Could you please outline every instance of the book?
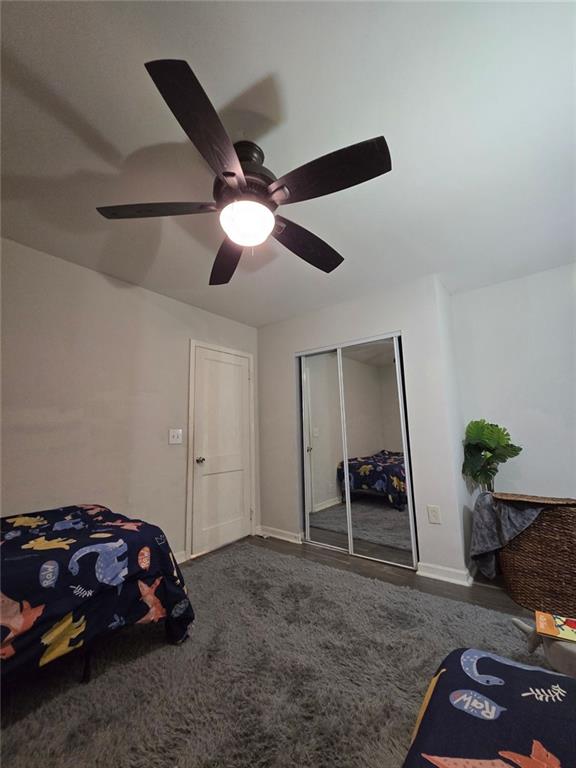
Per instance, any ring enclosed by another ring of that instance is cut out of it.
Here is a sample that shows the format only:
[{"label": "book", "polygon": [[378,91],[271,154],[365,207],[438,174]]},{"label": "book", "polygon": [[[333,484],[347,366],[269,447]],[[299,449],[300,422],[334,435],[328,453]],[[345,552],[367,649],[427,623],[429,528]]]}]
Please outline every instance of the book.
[{"label": "book", "polygon": [[555,638],[555,639],[576,642],[576,619],[539,611],[535,611],[536,629],[539,634]]}]

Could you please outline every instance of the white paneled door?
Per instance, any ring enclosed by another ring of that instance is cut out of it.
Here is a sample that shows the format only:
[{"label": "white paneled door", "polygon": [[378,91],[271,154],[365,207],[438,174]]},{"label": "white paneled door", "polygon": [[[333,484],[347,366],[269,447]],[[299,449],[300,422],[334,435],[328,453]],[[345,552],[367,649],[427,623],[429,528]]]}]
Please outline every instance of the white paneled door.
[{"label": "white paneled door", "polygon": [[250,380],[250,362],[249,357],[197,346],[195,355],[193,448],[192,462],[193,472],[192,555],[200,555],[251,534]]}]

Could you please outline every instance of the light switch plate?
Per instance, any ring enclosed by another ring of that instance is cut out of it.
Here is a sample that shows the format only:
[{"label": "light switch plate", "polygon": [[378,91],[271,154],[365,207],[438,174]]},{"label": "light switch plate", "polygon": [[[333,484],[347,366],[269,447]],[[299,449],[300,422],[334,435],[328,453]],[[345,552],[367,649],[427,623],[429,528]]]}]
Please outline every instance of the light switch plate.
[{"label": "light switch plate", "polygon": [[431,524],[441,524],[440,506],[435,505],[427,505],[427,509],[428,521]]},{"label": "light switch plate", "polygon": [[183,444],[183,432],[182,428],[169,428],[169,444],[173,445],[174,444]]}]

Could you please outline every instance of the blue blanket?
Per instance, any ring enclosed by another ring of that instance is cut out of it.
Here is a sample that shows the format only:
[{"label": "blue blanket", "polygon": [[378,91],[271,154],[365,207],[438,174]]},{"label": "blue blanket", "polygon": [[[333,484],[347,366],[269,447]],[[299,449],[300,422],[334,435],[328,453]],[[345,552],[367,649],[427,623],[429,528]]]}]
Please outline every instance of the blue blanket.
[{"label": "blue blanket", "polygon": [[1,519],[2,591],[0,598],[2,637],[0,649],[2,676],[24,665],[42,666],[65,654],[88,645],[98,636],[130,624],[164,621],[168,638],[172,643],[183,640],[194,617],[182,575],[163,532],[156,526],[116,514],[101,505],[74,506]]},{"label": "blue blanket", "polygon": [[[348,459],[348,470],[351,492],[360,491],[367,491],[384,495],[390,505],[398,509],[404,509],[407,503],[405,466],[403,453],[383,450],[373,455]],[[337,477],[343,490],[344,477],[343,462],[339,463],[337,470]]]},{"label": "blue blanket", "polygon": [[570,768],[576,765],[576,679],[548,670],[521,664],[489,652],[472,649],[460,649],[451,653],[440,665],[429,687],[421,709],[411,747],[403,768],[539,768]]}]

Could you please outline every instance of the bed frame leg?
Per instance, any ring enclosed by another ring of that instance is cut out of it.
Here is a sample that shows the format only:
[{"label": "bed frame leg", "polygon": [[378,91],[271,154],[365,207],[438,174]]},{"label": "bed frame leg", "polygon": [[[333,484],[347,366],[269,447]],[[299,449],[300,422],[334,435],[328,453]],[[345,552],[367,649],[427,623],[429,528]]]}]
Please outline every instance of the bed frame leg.
[{"label": "bed frame leg", "polygon": [[90,682],[91,678],[91,665],[92,649],[88,647],[84,652],[84,661],[82,675],[81,679],[81,683],[86,684]]}]

